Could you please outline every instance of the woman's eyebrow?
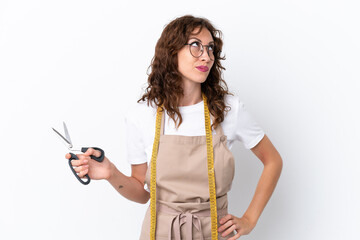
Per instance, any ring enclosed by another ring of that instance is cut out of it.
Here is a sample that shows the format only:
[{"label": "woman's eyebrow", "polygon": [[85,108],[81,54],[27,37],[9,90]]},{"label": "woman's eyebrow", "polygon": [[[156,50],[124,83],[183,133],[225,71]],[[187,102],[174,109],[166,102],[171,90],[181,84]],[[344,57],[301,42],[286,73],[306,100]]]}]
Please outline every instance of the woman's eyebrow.
[{"label": "woman's eyebrow", "polygon": [[[195,39],[201,42],[201,43],[203,42],[199,39],[195,37],[192,37],[190,36],[189,40],[194,39]],[[210,41],[209,43],[214,43],[214,41]]]}]

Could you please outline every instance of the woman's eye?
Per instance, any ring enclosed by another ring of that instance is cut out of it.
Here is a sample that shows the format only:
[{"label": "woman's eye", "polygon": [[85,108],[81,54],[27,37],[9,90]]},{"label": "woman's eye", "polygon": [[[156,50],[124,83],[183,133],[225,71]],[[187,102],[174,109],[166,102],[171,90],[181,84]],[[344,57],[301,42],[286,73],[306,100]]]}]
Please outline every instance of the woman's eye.
[{"label": "woman's eye", "polygon": [[199,42],[192,42],[190,45],[193,47],[199,47],[199,45],[200,47]]},{"label": "woman's eye", "polygon": [[214,51],[214,45],[209,45],[209,51]]}]

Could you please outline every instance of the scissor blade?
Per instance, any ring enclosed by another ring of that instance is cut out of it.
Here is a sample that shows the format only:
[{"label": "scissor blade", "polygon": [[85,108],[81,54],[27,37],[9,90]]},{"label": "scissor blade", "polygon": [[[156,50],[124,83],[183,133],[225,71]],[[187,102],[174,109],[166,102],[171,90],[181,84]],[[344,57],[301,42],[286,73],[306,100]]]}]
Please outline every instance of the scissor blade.
[{"label": "scissor blade", "polygon": [[66,125],[64,121],[63,124],[66,138],[71,146],[72,146],[72,142],[70,136]]},{"label": "scissor blade", "polygon": [[71,146],[72,146],[71,142],[70,142],[63,136],[61,136],[63,135],[59,133],[56,129],[52,128],[58,135],[59,136],[68,144]]}]

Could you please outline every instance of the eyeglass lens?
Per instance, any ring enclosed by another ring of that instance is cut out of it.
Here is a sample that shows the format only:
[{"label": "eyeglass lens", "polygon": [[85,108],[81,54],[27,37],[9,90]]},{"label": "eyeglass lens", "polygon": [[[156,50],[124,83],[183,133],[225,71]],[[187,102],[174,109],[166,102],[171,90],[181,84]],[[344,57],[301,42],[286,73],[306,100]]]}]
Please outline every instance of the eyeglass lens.
[{"label": "eyeglass lens", "polygon": [[214,46],[212,45],[207,46],[203,47],[203,45],[199,42],[194,42],[190,44],[190,50],[191,54],[195,57],[200,57],[203,53],[205,47],[206,49],[208,54],[211,60],[214,60]]}]

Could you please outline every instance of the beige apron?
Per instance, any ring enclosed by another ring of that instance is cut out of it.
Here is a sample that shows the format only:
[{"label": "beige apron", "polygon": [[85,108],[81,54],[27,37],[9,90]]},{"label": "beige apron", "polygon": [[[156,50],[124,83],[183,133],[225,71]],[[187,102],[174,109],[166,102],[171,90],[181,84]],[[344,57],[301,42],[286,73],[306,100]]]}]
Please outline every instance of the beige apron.
[{"label": "beige apron", "polygon": [[[164,135],[164,115],[162,116],[157,164],[157,209],[156,240],[211,240],[211,227],[209,186],[208,183],[207,160],[206,136],[196,136]],[[234,176],[234,159],[231,151],[227,148],[226,143],[227,138],[224,134],[220,123],[215,130],[217,134],[213,134],[213,146],[216,190],[218,214],[218,227],[220,227],[219,220],[228,213],[227,209],[228,205],[227,197],[227,193],[231,188],[232,181]],[[142,226],[140,240],[150,240],[150,206],[146,213]],[[150,189],[150,169],[151,163],[149,163],[145,181]],[[227,239],[234,235],[234,232],[223,238],[219,232],[219,239]]]}]

